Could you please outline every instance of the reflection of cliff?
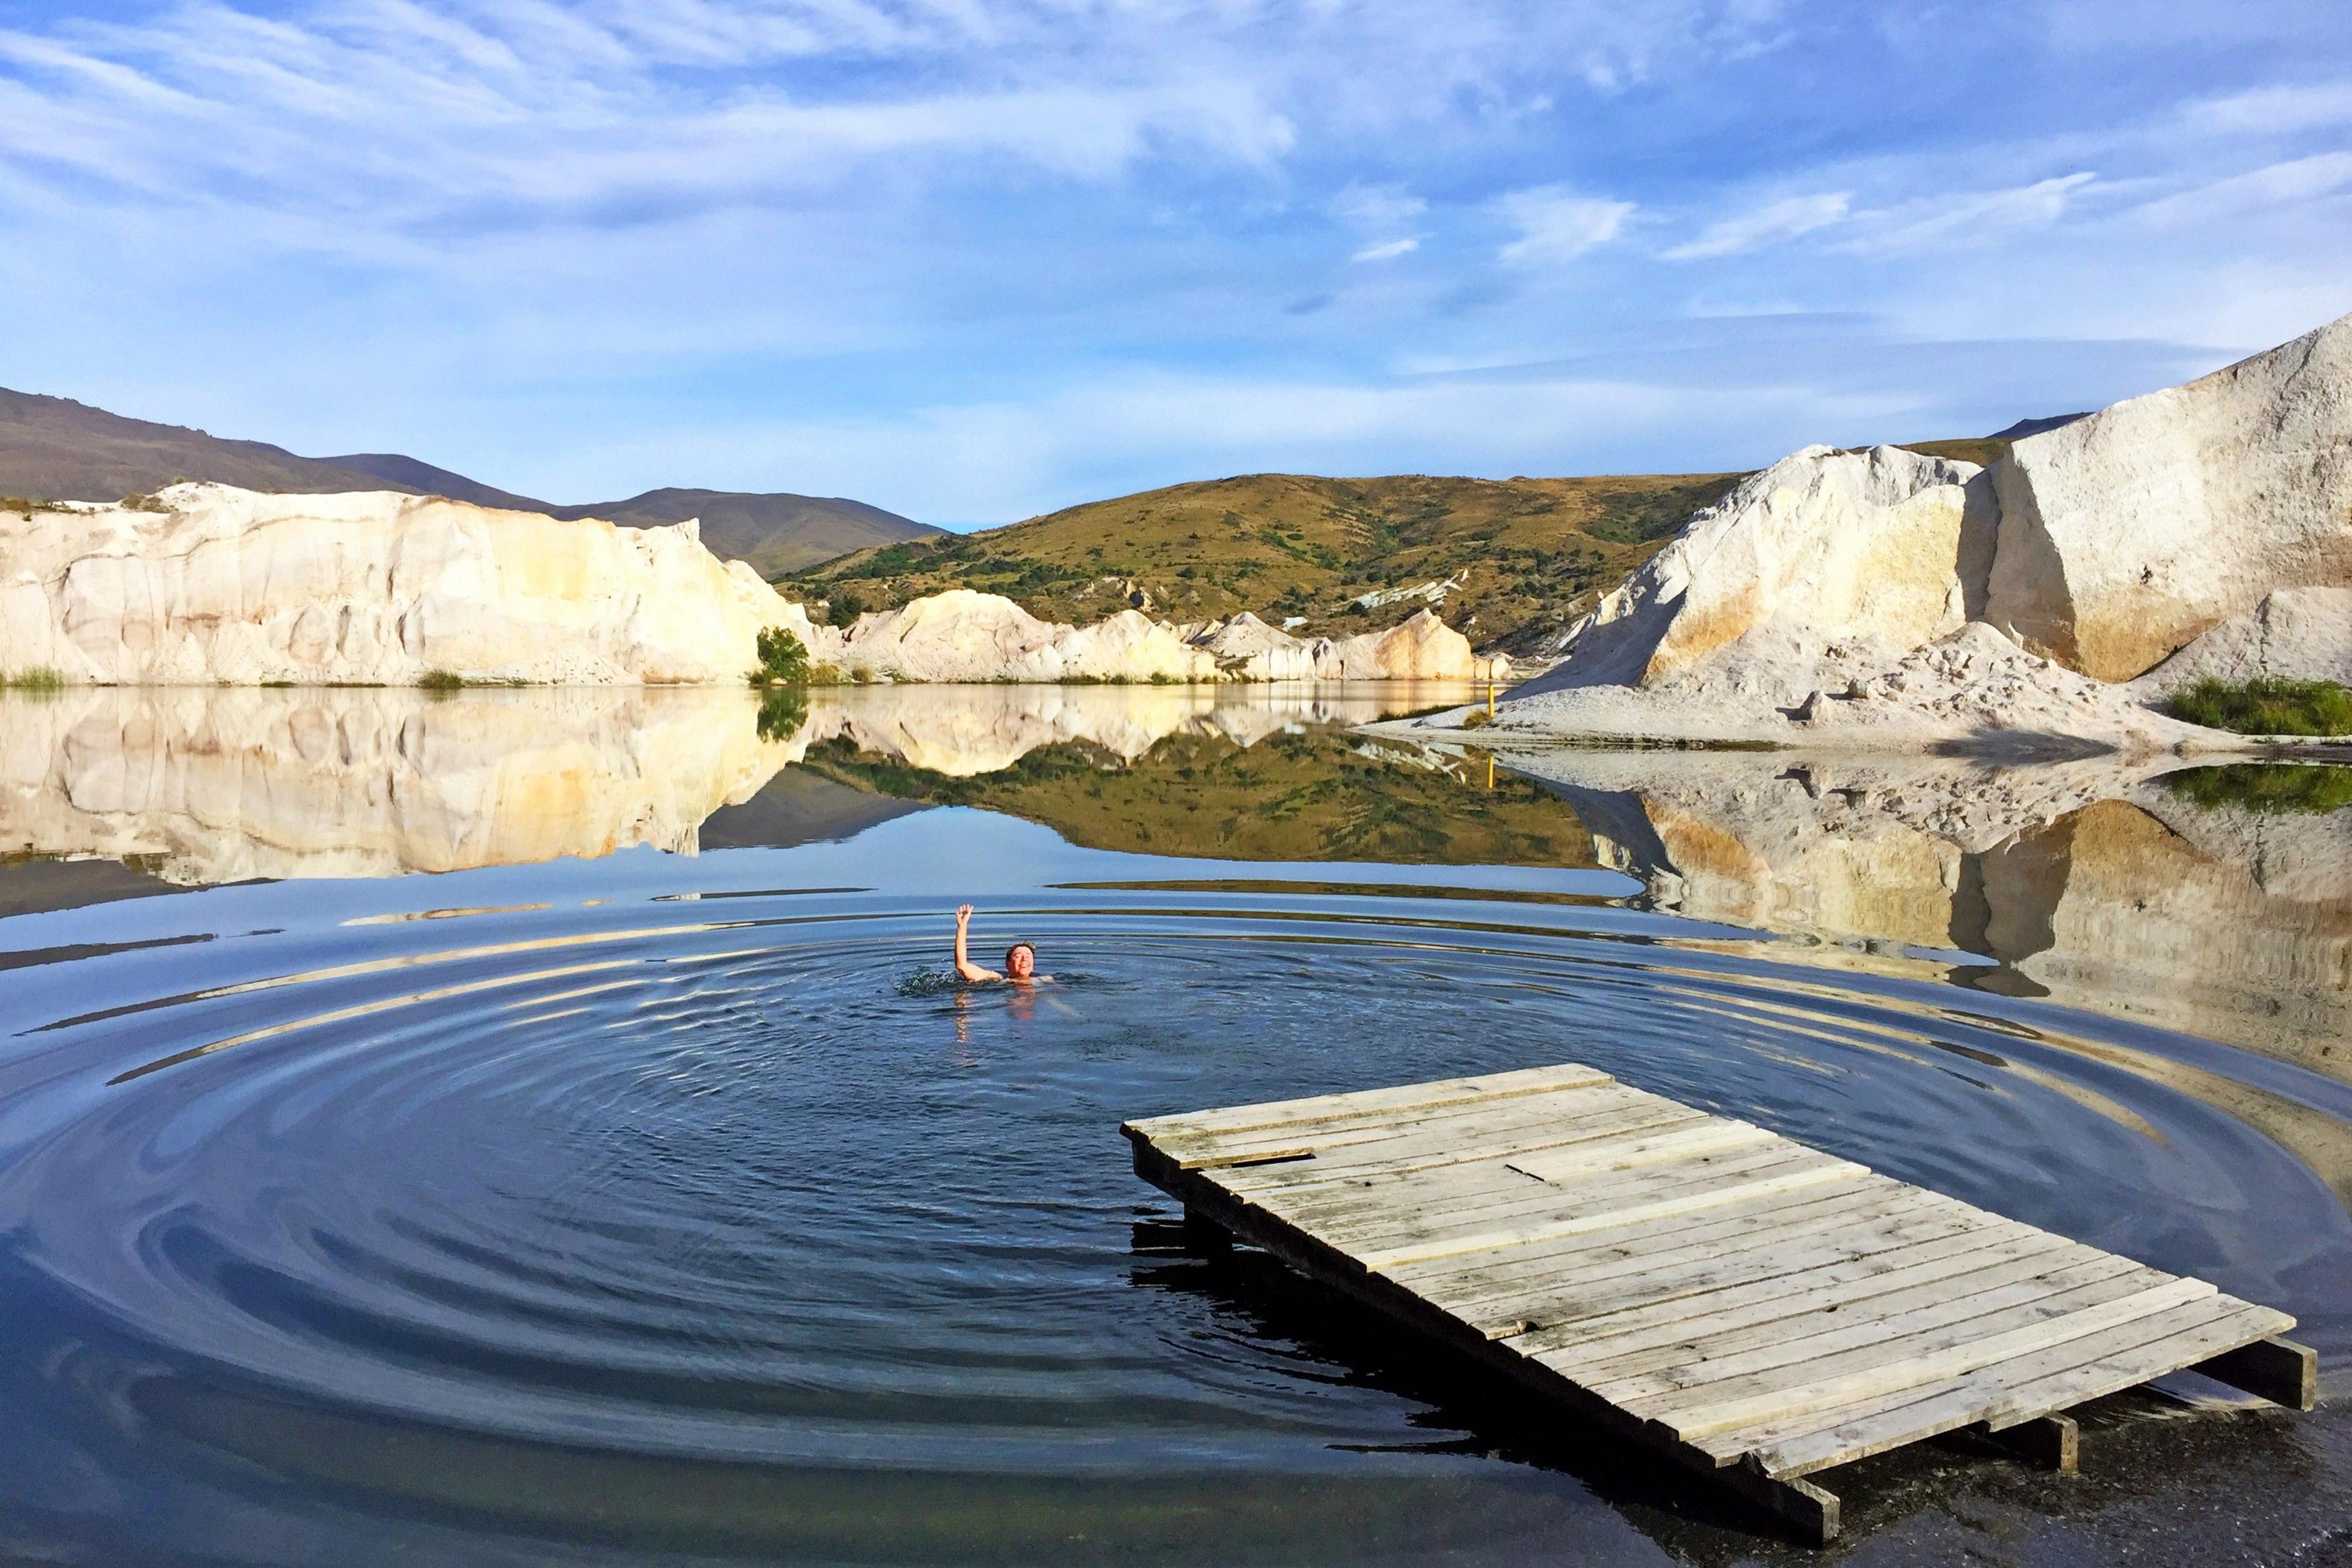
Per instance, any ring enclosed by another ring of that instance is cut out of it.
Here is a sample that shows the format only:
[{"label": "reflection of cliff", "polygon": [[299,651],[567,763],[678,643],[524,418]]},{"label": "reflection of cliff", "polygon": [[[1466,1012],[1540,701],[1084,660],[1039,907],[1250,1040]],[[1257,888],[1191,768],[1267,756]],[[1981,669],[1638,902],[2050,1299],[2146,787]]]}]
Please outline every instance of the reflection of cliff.
[{"label": "reflection of cliff", "polygon": [[[381,876],[596,856],[639,844],[679,851],[846,837],[912,807],[886,797],[943,798],[934,785],[982,774],[1013,811],[1055,795],[1034,780],[1083,774],[1066,793],[1086,798],[1100,763],[1146,757],[1160,742],[1214,742],[1228,752],[1270,737],[1463,698],[1465,690],[1389,681],[1370,693],[1327,687],[856,687],[758,695],[742,689],[469,689],[442,697],[405,689],[73,689],[51,700],[0,699],[0,855],[118,861],[137,870],[109,879],[55,866],[8,879],[21,906],[56,907],[172,884],[208,884],[257,878]],[[1420,780],[1429,802],[1382,817],[1360,787],[1351,806],[1286,805],[1261,817],[1270,839],[1307,830],[1377,842],[1402,835],[1442,845],[1439,800],[1461,786]],[[894,792],[792,767],[812,747],[917,781]],[[1160,805],[1171,826],[1189,816],[1181,801]],[[1295,768],[1284,788],[1296,796],[1306,776]]]},{"label": "reflection of cliff", "polygon": [[1464,683],[1388,681],[1374,685],[1013,686],[815,688],[811,692],[811,721],[800,738],[804,744],[845,738],[860,752],[876,753],[928,772],[959,778],[997,773],[1042,747],[1082,743],[1131,762],[1171,735],[1219,736],[1244,748],[1275,732],[1307,726],[1351,725],[1470,699],[1476,689]]},{"label": "reflection of cliff", "polygon": [[[1645,879],[1657,904],[1687,915],[1885,952],[1886,946],[1947,951],[1936,962],[1955,978],[1997,991],[2032,994],[2258,1050],[2340,1079],[2352,1079],[2352,810],[2303,818],[2198,810],[2141,772],[2102,762],[1994,772],[1921,762],[1824,766],[1792,763],[1786,754],[1553,752],[1520,760],[1570,799],[1593,830],[1601,861]],[[2339,1118],[2236,1078],[2166,1055],[2044,1032],[2043,1041],[2200,1099],[2272,1136],[2352,1204],[2352,1137]]]},{"label": "reflection of cliff", "polygon": [[1657,903],[1689,915],[1833,942],[1948,950],[1994,960],[1990,969],[1954,956],[1959,975],[1991,989],[2042,994],[2178,1030],[2255,1047],[2352,1079],[2352,812],[2301,816],[2199,810],[2156,783],[2150,772],[2106,761],[1996,771],[1927,761],[1793,763],[1786,753],[1561,752],[1528,760],[1584,814],[1603,860],[1646,880]]},{"label": "reflection of cliff", "polygon": [[1228,858],[1591,866],[1591,841],[1575,816],[1538,786],[1505,774],[1487,789],[1483,766],[1447,772],[1415,749],[1381,750],[1336,727],[1460,695],[1401,689],[1366,696],[1331,689],[1223,687],[1197,689],[900,689],[816,694],[803,765],[842,781],[902,799],[985,807],[1041,822],[1086,847]]},{"label": "reflection of cliff", "polygon": [[389,689],[285,690],[149,689],[72,691],[50,701],[9,701],[0,710],[0,851],[129,860],[171,882],[208,883],[271,877],[370,877],[601,855],[638,844],[692,852],[699,826],[717,807],[751,797],[791,759],[790,748],[759,740],[748,691],[665,692],[626,689],[524,692],[469,691],[444,697]]}]

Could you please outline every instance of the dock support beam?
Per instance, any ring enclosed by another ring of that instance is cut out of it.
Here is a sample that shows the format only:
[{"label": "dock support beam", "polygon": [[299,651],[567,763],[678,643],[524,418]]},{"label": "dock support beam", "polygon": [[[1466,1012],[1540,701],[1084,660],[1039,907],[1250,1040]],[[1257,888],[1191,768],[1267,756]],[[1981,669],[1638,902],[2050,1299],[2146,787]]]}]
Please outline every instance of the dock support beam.
[{"label": "dock support beam", "polygon": [[2192,1366],[2192,1371],[2284,1406],[2302,1411],[2313,1410],[2316,1401],[2316,1358],[2314,1350],[2284,1338],[2272,1338],[2250,1344]]},{"label": "dock support beam", "polygon": [[2011,1426],[1986,1434],[1990,1440],[2023,1462],[2065,1475],[2079,1473],[2079,1425],[2074,1418],[2059,1413],[2029,1419]]}]

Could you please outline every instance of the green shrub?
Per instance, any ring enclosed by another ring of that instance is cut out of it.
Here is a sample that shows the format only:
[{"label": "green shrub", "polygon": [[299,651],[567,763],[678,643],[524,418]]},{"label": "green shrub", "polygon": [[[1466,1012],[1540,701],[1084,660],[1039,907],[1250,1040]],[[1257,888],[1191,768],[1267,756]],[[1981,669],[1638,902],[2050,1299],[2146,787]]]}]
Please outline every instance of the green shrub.
[{"label": "green shrub", "polygon": [[809,683],[810,667],[806,647],[788,628],[779,626],[761,629],[755,644],[760,665],[747,678],[753,686],[802,686]]},{"label": "green shrub", "polygon": [[2164,706],[2168,713],[2186,721],[2242,733],[2292,735],[2352,735],[2352,692],[2333,682],[2259,678],[2241,684],[2209,679],[2172,697]]},{"label": "green shrub", "polygon": [[862,597],[854,592],[837,591],[831,595],[829,601],[829,619],[834,626],[846,627],[868,608]]},{"label": "green shrub", "polygon": [[2352,766],[2304,763],[2237,763],[2193,768],[2168,774],[2160,781],[2167,789],[2201,808],[2235,807],[2263,813],[2328,814],[2352,806]]},{"label": "green shrub", "polygon": [[421,689],[435,692],[449,692],[462,689],[467,683],[463,676],[446,669],[436,668],[427,671],[417,683]]},{"label": "green shrub", "polygon": [[52,693],[62,690],[67,682],[62,672],[52,667],[37,666],[13,672],[0,671],[0,689],[11,689],[26,692]]}]

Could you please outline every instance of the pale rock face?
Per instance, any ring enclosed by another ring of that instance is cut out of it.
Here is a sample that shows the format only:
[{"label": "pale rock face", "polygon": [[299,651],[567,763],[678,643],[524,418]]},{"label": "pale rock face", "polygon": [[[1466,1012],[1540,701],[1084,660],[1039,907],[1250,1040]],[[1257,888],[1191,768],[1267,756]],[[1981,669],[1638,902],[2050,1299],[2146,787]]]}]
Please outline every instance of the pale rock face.
[{"label": "pale rock face", "polygon": [[2237,684],[2260,678],[2329,680],[2352,687],[2352,587],[2282,588],[2265,595],[2253,608],[2208,630],[2130,685],[2129,690],[2149,699],[2170,695],[2209,678]]},{"label": "pale rock face", "polygon": [[700,544],[694,523],[643,530],[486,509],[441,499],[380,492],[283,497],[210,484],[180,484],[159,493],[153,510],[79,506],[0,516],[0,668],[56,668],[70,681],[131,684],[413,684],[431,670],[551,685],[740,681],[753,663],[758,631],[781,625],[807,638],[807,619],[740,563],[722,563]]},{"label": "pale rock face", "polygon": [[2020,441],[1995,471],[2001,516],[1986,616],[2026,645],[2104,680],[2132,679],[2220,623],[2250,612],[2273,588],[2352,587],[2352,316],[2189,384],[2126,401],[2058,429]]},{"label": "pale rock face", "polygon": [[1170,629],[1130,609],[1083,628],[1042,621],[1001,595],[958,589],[919,598],[887,613],[863,615],[845,635],[823,637],[811,649],[813,658],[849,673],[900,681],[950,682],[1002,680],[1052,682],[1069,679],[1202,680],[1217,679],[1214,657],[1180,643]]},{"label": "pale rock face", "polygon": [[1333,640],[1322,640],[1313,645],[1315,676],[1322,679],[1485,679],[1495,675],[1493,661],[1478,658],[1465,637],[1426,608],[1394,628]]},{"label": "pale rock face", "polygon": [[1968,620],[1970,577],[1981,584],[1994,521],[1976,467],[1885,447],[1856,454],[1812,446],[1748,479],[1718,505],[1697,513],[1676,539],[1606,597],[1576,637],[1569,662],[1521,691],[1592,685],[1654,686],[1683,675],[1744,638],[1768,629],[1816,645],[1861,639],[1904,650],[1949,635]]},{"label": "pale rock face", "polygon": [[1312,645],[1268,625],[1252,613],[1244,610],[1223,623],[1213,623],[1186,640],[1213,655],[1218,668],[1228,677],[1255,681],[1311,680],[1317,677],[1317,657]]}]

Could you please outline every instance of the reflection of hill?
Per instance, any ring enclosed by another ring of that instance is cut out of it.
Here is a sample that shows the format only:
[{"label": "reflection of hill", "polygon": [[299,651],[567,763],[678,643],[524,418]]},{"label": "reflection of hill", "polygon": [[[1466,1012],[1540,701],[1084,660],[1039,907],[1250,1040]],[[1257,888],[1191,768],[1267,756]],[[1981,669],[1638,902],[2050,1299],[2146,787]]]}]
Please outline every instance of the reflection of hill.
[{"label": "reflection of hill", "polygon": [[602,855],[639,844],[692,852],[700,824],[719,805],[751,797],[790,760],[790,749],[757,739],[751,693],[585,689],[533,692],[469,691],[439,698],[407,689],[82,689],[48,701],[9,701],[0,716],[0,851],[128,861],[170,882],[204,884],[275,877],[371,877]]},{"label": "reflection of hill", "polygon": [[1587,866],[1594,864],[1591,840],[1573,815],[1535,784],[1504,774],[1489,791],[1481,770],[1454,772],[1411,765],[1417,758],[1380,754],[1343,731],[1276,731],[1251,745],[1218,732],[1175,734],[1129,758],[1093,745],[1067,742],[1030,752],[1006,770],[963,779],[859,750],[847,737],[811,747],[803,765],[898,798],[982,807],[1034,819],[1084,847],[1131,852],[1243,859]]}]

